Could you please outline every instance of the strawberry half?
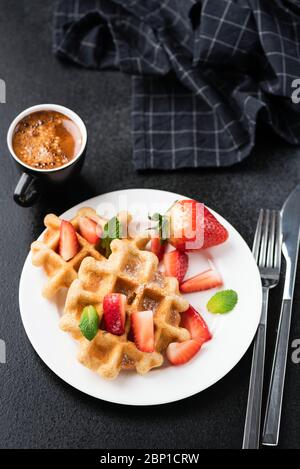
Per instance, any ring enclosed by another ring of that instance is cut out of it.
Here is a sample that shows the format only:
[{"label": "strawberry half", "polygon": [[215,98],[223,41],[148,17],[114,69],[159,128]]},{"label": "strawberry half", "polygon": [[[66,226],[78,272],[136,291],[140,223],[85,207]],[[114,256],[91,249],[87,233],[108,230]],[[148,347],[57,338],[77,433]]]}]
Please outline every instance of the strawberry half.
[{"label": "strawberry half", "polygon": [[190,251],[204,249],[220,244],[227,240],[228,236],[228,232],[226,229],[203,204],[193,200],[182,200],[175,203],[168,212],[170,223],[170,231],[169,242],[177,249],[183,251]]},{"label": "strawberry half", "polygon": [[80,217],[78,222],[80,235],[81,234],[89,243],[94,244],[96,244],[99,240],[101,236],[101,229],[99,225],[95,221],[90,218],[83,216],[84,217]]},{"label": "strawberry half", "polygon": [[223,282],[221,277],[217,271],[213,269],[209,269],[204,272],[186,280],[180,286],[180,291],[184,293],[189,293],[207,290],[210,289],[222,286]]},{"label": "strawberry half", "polygon": [[165,243],[161,241],[160,237],[158,235],[154,235],[156,236],[151,237],[151,252],[155,254],[158,258],[160,262],[161,261],[164,255],[166,245]]},{"label": "strawberry half", "polygon": [[189,331],[192,339],[200,341],[202,345],[204,342],[211,340],[212,336],[210,332],[206,323],[200,314],[190,305],[188,309],[185,312],[181,313],[181,326]]},{"label": "strawberry half", "polygon": [[169,344],[166,353],[168,360],[174,365],[179,365],[184,364],[191,360],[200,349],[202,344],[202,343],[193,339],[191,339],[180,343],[174,342]]},{"label": "strawberry half", "polygon": [[227,230],[215,217],[205,206],[204,208],[204,242],[203,249],[204,249],[221,244],[227,240],[229,235]]},{"label": "strawberry half", "polygon": [[184,278],[188,268],[188,263],[189,261],[188,256],[186,253],[175,250],[165,254],[164,257],[164,261],[165,271],[166,275],[176,277],[180,284]]},{"label": "strawberry half", "polygon": [[68,221],[62,219],[60,227],[60,234],[58,250],[59,255],[66,261],[70,260],[76,255],[80,248],[76,232],[74,226]]},{"label": "strawberry half", "polygon": [[126,297],[124,294],[116,293],[111,293],[104,296],[103,303],[103,310],[104,326],[107,331],[115,335],[123,335],[125,332],[125,323]]},{"label": "strawberry half", "polygon": [[137,348],[141,351],[146,352],[154,352],[154,328],[153,313],[150,309],[146,311],[139,311],[132,313],[131,318],[131,322],[134,336],[134,340]]}]

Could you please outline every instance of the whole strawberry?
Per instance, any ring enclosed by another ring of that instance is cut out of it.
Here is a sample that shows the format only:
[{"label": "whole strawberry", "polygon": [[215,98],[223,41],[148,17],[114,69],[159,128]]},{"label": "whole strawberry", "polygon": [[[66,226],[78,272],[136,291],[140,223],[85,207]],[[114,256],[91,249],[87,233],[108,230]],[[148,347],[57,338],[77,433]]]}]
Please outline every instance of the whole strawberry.
[{"label": "whole strawberry", "polygon": [[228,237],[228,231],[203,204],[193,200],[182,200],[175,203],[168,212],[169,222],[169,241],[177,250],[184,251],[196,251],[218,245],[226,241]]}]

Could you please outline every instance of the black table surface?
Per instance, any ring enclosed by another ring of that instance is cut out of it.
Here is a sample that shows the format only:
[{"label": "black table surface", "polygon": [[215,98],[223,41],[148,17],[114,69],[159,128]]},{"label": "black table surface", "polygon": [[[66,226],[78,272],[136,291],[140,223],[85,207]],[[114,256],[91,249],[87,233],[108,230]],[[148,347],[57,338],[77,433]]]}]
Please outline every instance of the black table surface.
[{"label": "black table surface", "polygon": [[[138,408],[112,404],[89,397],[72,388],[53,374],[35,353],[24,331],[19,312],[18,297],[19,277],[31,243],[43,229],[43,217],[48,212],[61,213],[79,202],[96,195],[110,191],[129,188],[153,188],[177,192],[201,200],[224,216],[235,226],[251,246],[259,208],[279,208],[298,181],[300,149],[289,146],[266,129],[260,130],[255,151],[244,163],[227,169],[195,170],[138,173],[133,170],[131,157],[130,112],[131,78],[114,72],[89,71],[61,63],[53,56],[51,46],[53,1],[0,0],[0,78],[5,80],[7,88],[7,103],[0,105],[0,192],[1,238],[0,297],[1,307],[0,338],[6,342],[7,363],[0,366],[0,448],[159,448],[241,448],[251,361],[250,349],[235,368],[222,380],[202,393],[180,402],[161,406]],[[33,208],[20,208],[13,202],[12,193],[19,176],[6,148],[6,134],[10,121],[25,107],[44,102],[53,102],[71,107],[81,115],[87,124],[89,139],[88,155],[79,183],[62,193],[42,198]],[[300,446],[300,365],[292,363],[290,346],[288,361],[280,440],[280,448],[296,448]],[[271,293],[269,313],[269,333],[266,377],[269,373],[282,291],[282,284]],[[294,310],[290,342],[300,337],[300,277],[295,288]]]}]

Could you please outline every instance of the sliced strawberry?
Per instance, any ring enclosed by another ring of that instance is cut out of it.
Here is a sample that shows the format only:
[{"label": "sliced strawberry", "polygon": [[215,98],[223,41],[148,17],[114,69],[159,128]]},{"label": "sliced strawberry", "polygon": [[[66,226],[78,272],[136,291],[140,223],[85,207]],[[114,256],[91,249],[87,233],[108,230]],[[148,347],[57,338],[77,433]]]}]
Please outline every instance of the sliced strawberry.
[{"label": "sliced strawberry", "polygon": [[194,357],[196,353],[200,350],[202,343],[193,339],[191,339],[180,343],[178,342],[169,343],[166,353],[168,360],[174,365],[180,365],[186,363]]},{"label": "sliced strawberry", "polygon": [[79,231],[82,236],[89,242],[92,244],[96,244],[99,240],[101,236],[101,229],[99,225],[95,221],[90,218],[83,216],[79,218]]},{"label": "sliced strawberry", "polygon": [[134,336],[134,340],[137,348],[141,351],[146,352],[154,352],[154,328],[153,313],[150,309],[146,311],[140,311],[132,313],[131,318],[132,327]]},{"label": "sliced strawberry", "polygon": [[221,277],[217,271],[212,269],[209,269],[204,272],[186,280],[180,286],[180,291],[184,293],[189,293],[193,292],[202,291],[218,287],[224,285]]},{"label": "sliced strawberry", "polygon": [[175,203],[168,212],[170,223],[170,231],[169,242],[177,249],[183,251],[190,251],[204,249],[223,243],[228,237],[228,232],[226,229],[203,204],[193,200],[182,200]]},{"label": "sliced strawberry", "polygon": [[160,262],[161,261],[164,255],[165,250],[166,246],[166,243],[162,242],[159,236],[158,235],[151,237],[151,252],[155,254],[158,258]]},{"label": "sliced strawberry", "polygon": [[126,297],[124,294],[116,293],[111,293],[106,295],[105,295],[103,300],[104,326],[107,331],[115,335],[123,335],[125,332],[125,319],[126,301]]},{"label": "sliced strawberry", "polygon": [[181,326],[187,329],[190,333],[192,338],[203,343],[210,340],[212,336],[210,332],[206,323],[200,314],[190,305],[188,309],[185,312],[181,313]]},{"label": "sliced strawberry", "polygon": [[175,250],[165,254],[164,257],[164,263],[166,275],[176,277],[180,284],[184,278],[188,268],[188,260],[189,262],[188,256],[186,253]]},{"label": "sliced strawberry", "polygon": [[60,227],[60,234],[58,252],[61,257],[66,261],[70,260],[76,255],[80,248],[76,232],[74,226],[68,221],[62,219]]}]

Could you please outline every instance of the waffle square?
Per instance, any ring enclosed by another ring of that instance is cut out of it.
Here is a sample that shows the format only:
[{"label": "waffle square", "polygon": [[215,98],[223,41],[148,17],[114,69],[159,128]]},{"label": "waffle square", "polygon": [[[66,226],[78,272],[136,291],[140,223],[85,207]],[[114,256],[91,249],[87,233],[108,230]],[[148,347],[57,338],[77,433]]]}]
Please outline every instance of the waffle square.
[{"label": "waffle square", "polygon": [[59,241],[61,219],[53,214],[49,214],[45,217],[44,222],[46,228],[42,241],[36,241],[31,244],[32,264],[43,268],[48,278],[48,282],[44,285],[42,293],[44,297],[50,299],[62,288],[68,288],[77,277],[77,273],[83,259],[89,256],[99,261],[101,261],[105,259],[96,248],[95,245],[91,244],[80,235],[78,227],[78,222],[80,217],[85,216],[90,218],[97,222],[102,228],[106,222],[92,208],[81,208],[76,215],[71,221],[76,231],[80,247],[79,251],[70,261],[65,261],[57,252]]},{"label": "waffle square", "polygon": [[[111,244],[112,252],[109,258],[101,262],[94,258],[88,257],[83,260],[79,269],[78,276],[71,285],[67,296],[64,314],[60,321],[60,327],[71,334],[75,339],[79,340],[79,361],[108,380],[116,377],[122,369],[135,368],[138,373],[145,374],[152,368],[161,366],[163,362],[163,353],[170,342],[180,342],[190,338],[189,332],[185,329],[180,327],[180,313],[188,309],[188,302],[180,295],[177,280],[158,271],[158,259],[153,253],[143,250],[144,244],[143,239],[133,240],[113,240]],[[126,294],[127,299],[125,333],[120,337],[101,329],[101,322],[103,315],[103,299],[105,295],[114,292]],[[154,312],[155,342],[154,352],[150,353],[142,352],[136,347],[131,334],[131,323],[130,316],[135,311],[149,310]],[[96,309],[100,319],[100,329],[93,340],[89,341],[82,336],[79,327],[79,323],[83,308],[88,305],[93,305]]]}]

